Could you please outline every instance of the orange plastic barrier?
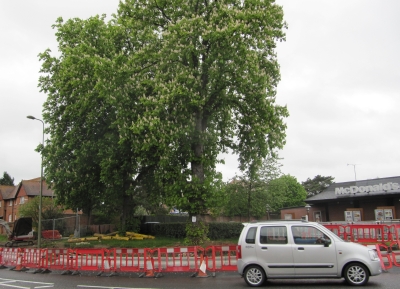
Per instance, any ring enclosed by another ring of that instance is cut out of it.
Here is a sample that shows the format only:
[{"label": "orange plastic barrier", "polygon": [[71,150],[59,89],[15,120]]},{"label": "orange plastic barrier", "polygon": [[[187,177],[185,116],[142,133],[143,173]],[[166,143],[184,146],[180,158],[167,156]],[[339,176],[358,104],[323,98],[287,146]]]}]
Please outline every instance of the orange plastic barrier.
[{"label": "orange plastic barrier", "polygon": [[400,234],[400,224],[395,224],[390,226],[390,230],[393,241],[395,241],[399,242],[400,240],[399,238]]},{"label": "orange plastic barrier", "polygon": [[0,267],[4,268],[8,267],[12,267],[15,268],[17,264],[18,252],[18,248],[2,248],[1,256],[1,260]]},{"label": "orange plastic barrier", "polygon": [[79,274],[79,271],[98,271],[105,267],[103,263],[105,259],[105,249],[75,249],[69,251],[69,259],[71,259],[71,262],[69,262],[68,270],[73,271],[72,274]]},{"label": "orange plastic barrier", "polygon": [[[381,266],[383,270],[387,270],[391,268],[392,268],[393,264],[391,259],[390,254],[388,251],[388,246],[387,246],[383,244],[376,244],[376,250],[378,255],[380,259]],[[383,259],[383,258],[386,258],[387,260],[388,265],[387,267]],[[381,248],[385,249],[383,250],[385,251],[381,251]]]},{"label": "orange plastic barrier", "polygon": [[147,257],[145,253],[146,253],[145,249],[133,249],[135,248],[129,249],[119,248],[117,249],[115,248],[110,250],[110,256],[109,260],[111,269],[116,272],[140,272],[144,267],[144,261]]},{"label": "orange plastic barrier", "polygon": [[65,272],[69,272],[71,266],[70,264],[72,261],[72,255],[73,251],[69,249],[46,249],[42,251],[42,260],[41,269],[56,270],[61,270]]},{"label": "orange plastic barrier", "polygon": [[354,224],[350,226],[352,232],[351,237],[352,235],[351,241],[355,242],[364,243],[375,243],[393,241],[392,231],[390,230],[390,226],[379,224],[375,225],[367,224]]},{"label": "orange plastic barrier", "polygon": [[47,250],[35,249],[29,249],[29,248],[24,250],[23,255],[23,263],[24,267],[32,268],[38,270],[42,270],[42,266],[43,262],[42,263],[42,258]]},{"label": "orange plastic barrier", "polygon": [[324,224],[324,226],[330,230],[338,236],[344,240],[348,241],[352,240],[351,239],[350,227],[346,226],[347,225],[335,224]]},{"label": "orange plastic barrier", "polygon": [[397,241],[399,240],[400,229],[400,225],[376,224],[359,224],[324,224],[324,226],[346,241],[349,241],[361,243],[383,243]]},{"label": "orange plastic barrier", "polygon": [[238,246],[234,245],[230,245],[228,246],[211,246],[206,248],[206,251],[211,251],[211,258],[207,257],[207,267],[209,271],[213,272],[213,276],[218,271],[237,271]]},{"label": "orange plastic barrier", "polygon": [[[236,264],[240,253],[240,247],[235,245],[226,246],[210,246],[206,248],[192,246],[179,248],[135,249],[119,249],[115,248],[111,250],[103,249],[42,249],[0,248],[0,269],[10,267],[20,272],[27,268],[36,270],[40,272],[50,272],[50,270],[63,270],[63,274],[78,274],[82,271],[98,271],[99,275],[109,272],[111,276],[120,272],[133,272],[140,273],[138,277],[159,277],[164,272],[193,272],[192,276],[203,277],[208,277],[207,271],[212,272],[214,277],[216,272],[237,270]],[[396,259],[400,253],[394,251],[399,248],[399,241],[393,241],[390,246],[380,243],[375,245],[383,269],[388,270],[394,266],[400,266]]]},{"label": "orange plastic barrier", "polygon": [[3,252],[3,248],[0,247],[0,269],[3,269],[7,267],[3,265],[3,257],[2,259]]},{"label": "orange plastic barrier", "polygon": [[[0,269],[10,267],[17,268],[20,272],[24,267],[44,272],[50,272],[50,270],[62,270],[64,274],[77,274],[81,271],[97,271],[99,276],[104,273],[116,274],[120,272],[136,272],[141,277],[156,277],[161,276],[163,272],[195,272],[192,276],[203,277],[208,277],[207,271],[213,272],[214,277],[216,272],[223,271],[237,271],[236,263],[240,253],[240,247],[235,245],[226,246],[210,246],[206,248],[195,246],[168,248],[121,249],[115,248],[110,250],[106,249],[46,249],[0,248]],[[394,265],[400,267],[400,262],[395,258],[400,257],[400,252],[395,250],[400,249],[400,224],[323,224],[330,230],[345,240],[367,244],[374,244],[384,270],[390,269]],[[310,231],[304,230],[303,234],[305,238],[312,237]],[[386,243],[390,243],[389,247]]]},{"label": "orange plastic barrier", "polygon": [[158,273],[165,272],[197,272],[199,268],[198,262],[198,249],[201,247],[191,246],[186,247],[168,248],[157,248],[157,259],[155,263],[156,268]]}]

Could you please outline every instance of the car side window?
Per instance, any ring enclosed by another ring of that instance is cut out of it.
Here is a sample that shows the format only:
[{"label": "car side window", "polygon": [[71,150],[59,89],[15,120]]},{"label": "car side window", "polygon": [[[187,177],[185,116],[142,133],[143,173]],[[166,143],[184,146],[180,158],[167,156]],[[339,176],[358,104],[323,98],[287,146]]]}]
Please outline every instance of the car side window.
[{"label": "car side window", "polygon": [[255,244],[255,240],[256,236],[257,227],[250,227],[248,231],[246,237],[246,243],[251,244]]},{"label": "car side window", "polygon": [[286,244],[288,243],[287,236],[287,230],[286,226],[265,226],[261,228],[260,233],[260,243],[263,244]]},{"label": "car side window", "polygon": [[323,244],[323,240],[330,240],[330,238],[324,234],[324,233],[317,229],[313,227],[303,226],[292,226],[291,230],[295,244]]}]

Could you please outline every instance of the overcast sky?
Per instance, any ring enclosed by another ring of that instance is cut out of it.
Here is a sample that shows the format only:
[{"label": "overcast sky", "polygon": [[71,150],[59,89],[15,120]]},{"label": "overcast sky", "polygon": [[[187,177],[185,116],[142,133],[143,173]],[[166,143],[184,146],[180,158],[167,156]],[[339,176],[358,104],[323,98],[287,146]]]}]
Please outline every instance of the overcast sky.
[{"label": "overcast sky", "polygon": [[[400,133],[399,123],[400,91],[400,1],[394,0],[301,0],[278,0],[283,7],[288,26],[286,41],[279,44],[277,51],[281,69],[282,79],[278,87],[277,103],[288,106],[290,116],[287,120],[287,144],[280,153],[283,173],[292,175],[300,182],[317,175],[332,176],[338,182],[398,176],[400,159],[399,153]],[[0,175],[6,170],[15,180],[15,184],[24,179],[40,177],[40,155],[34,150],[42,140],[42,122],[26,119],[27,114],[42,118],[42,106],[46,96],[37,88],[40,65],[37,55],[47,48],[57,52],[56,32],[51,27],[60,16],[66,19],[76,17],[85,19],[98,14],[110,15],[116,12],[119,0],[100,1],[96,0],[30,0],[26,1],[0,1],[0,29],[1,33],[0,62]],[[219,166],[226,180],[239,173],[234,156],[226,156],[226,166]]]}]

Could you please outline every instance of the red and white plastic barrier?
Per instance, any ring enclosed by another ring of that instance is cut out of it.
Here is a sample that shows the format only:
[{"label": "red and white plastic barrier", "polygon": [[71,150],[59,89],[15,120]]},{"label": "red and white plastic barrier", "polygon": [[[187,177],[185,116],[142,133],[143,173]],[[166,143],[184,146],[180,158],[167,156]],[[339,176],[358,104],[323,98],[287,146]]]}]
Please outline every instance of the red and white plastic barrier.
[{"label": "red and white plastic barrier", "polygon": [[194,261],[198,259],[198,247],[194,246],[190,246],[186,247],[166,248],[157,248],[157,257],[156,264],[157,272],[197,272],[198,268],[197,262]]},{"label": "red and white plastic barrier", "polygon": [[[237,271],[237,260],[240,255],[240,246],[233,245],[225,246],[210,246],[206,248],[195,246],[172,248],[159,248],[153,249],[149,248],[137,249],[133,248],[95,249],[46,249],[0,248],[0,268],[12,268],[20,270],[27,268],[32,269],[36,272],[49,272],[53,270],[59,270],[66,274],[78,274],[83,271],[96,271],[100,275],[106,273],[112,275],[124,272],[136,273],[141,277],[159,277],[165,272],[192,272],[192,276],[203,277],[208,277],[207,270],[215,276],[216,272],[229,271]],[[344,239],[350,241],[374,244],[380,258],[383,270],[390,269],[393,265],[400,266],[396,259],[400,254],[396,252],[400,246],[399,234],[400,230],[400,225],[372,224],[325,224],[326,227]],[[391,242],[388,247],[387,242]]]},{"label": "red and white plastic barrier", "polygon": [[238,249],[238,245],[229,245],[225,246],[210,246],[205,249],[210,252],[210,257],[207,258],[207,267],[209,271],[213,272],[213,275],[215,275],[215,272],[222,271],[236,271],[237,269]]},{"label": "red and white plastic barrier", "polygon": [[1,255],[1,260],[0,267],[6,268],[8,267],[15,268],[17,264],[18,252],[18,248],[10,248],[4,247],[6,248],[2,248]]},{"label": "red and white plastic barrier", "polygon": [[400,224],[360,224],[354,223],[356,224],[322,224],[327,228],[343,239],[347,241],[362,243],[367,243],[371,244],[378,243],[382,243],[399,241],[400,228]]},{"label": "red and white plastic barrier", "polygon": [[205,249],[198,246],[188,246],[190,247],[167,248],[121,249],[115,248],[110,250],[106,249],[44,249],[0,248],[0,268],[28,268],[42,273],[54,270],[64,271],[61,274],[78,274],[82,271],[97,271],[99,275],[106,273],[113,275],[119,272],[131,272],[138,273],[140,277],[159,277],[165,272],[192,272],[192,276],[203,277],[208,277],[207,271],[215,272],[220,271],[235,271],[237,254],[235,252],[237,246],[210,246]]}]

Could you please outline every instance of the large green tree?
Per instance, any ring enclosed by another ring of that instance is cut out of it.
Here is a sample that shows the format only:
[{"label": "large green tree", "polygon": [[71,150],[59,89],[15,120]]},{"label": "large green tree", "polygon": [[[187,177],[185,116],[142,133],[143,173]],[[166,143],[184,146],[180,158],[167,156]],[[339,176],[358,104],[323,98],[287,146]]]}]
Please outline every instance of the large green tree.
[{"label": "large green tree", "polygon": [[307,197],[307,193],[303,186],[299,183],[295,177],[288,175],[284,175],[274,180],[271,180],[268,185],[268,198],[267,202],[270,207],[272,212],[276,212],[285,207],[300,206],[305,205],[304,201]]},{"label": "large green tree", "polygon": [[[142,140],[140,144],[136,141],[133,145],[140,145],[147,154],[147,149],[156,147],[160,157],[158,174],[165,182],[165,190],[170,201],[191,214],[201,214],[211,207],[216,191],[213,185],[218,176],[215,171],[219,153],[224,152],[229,148],[238,155],[241,169],[246,170],[250,164],[257,164],[273,149],[283,147],[285,136],[285,126],[283,118],[287,116],[287,109],[275,103],[276,88],[280,77],[275,51],[276,43],[284,38],[282,30],[284,26],[282,8],[271,1],[231,1],[127,1],[121,4],[118,13],[118,24],[129,28],[131,37],[139,42],[140,46],[129,58],[136,69],[131,76],[123,66],[116,74],[130,77],[126,84],[115,91],[119,110],[122,114],[120,127],[129,128],[136,137],[130,138]],[[126,108],[125,104],[129,99],[128,91],[134,88],[139,91],[139,106]],[[132,122],[129,115],[140,112],[140,121]],[[112,82],[107,82],[106,87],[112,86]],[[121,138],[130,137],[128,133]]]},{"label": "large green tree", "polygon": [[3,185],[14,186],[14,178],[10,178],[12,177],[6,172],[5,173],[4,171],[2,179],[1,177],[0,180],[0,185]]},{"label": "large green tree", "polygon": [[[51,136],[43,151],[45,159],[46,177],[53,187],[58,197],[59,202],[71,208],[81,208],[90,215],[91,211],[95,209],[111,216],[119,213],[123,230],[128,216],[133,214],[135,207],[134,198],[138,179],[143,179],[138,152],[128,139],[121,139],[116,120],[119,114],[112,100],[113,94],[101,87],[104,70],[109,69],[108,65],[121,51],[127,37],[119,27],[111,24],[105,24],[104,17],[92,17],[86,20],[72,19],[65,22],[60,18],[54,26],[57,30],[57,38],[61,55],[53,58],[48,49],[39,56],[43,62],[40,81],[40,88],[49,95],[44,105],[44,119],[48,125],[46,129]],[[135,105],[135,90],[130,94],[132,105]],[[118,80],[114,80],[113,87],[119,85]],[[147,172],[152,172],[151,168],[146,168]]]},{"label": "large green tree", "polygon": [[249,221],[252,217],[260,218],[266,214],[267,206],[271,207],[269,203],[271,198],[268,197],[268,186],[271,181],[279,178],[282,174],[280,170],[281,165],[279,162],[279,158],[276,152],[273,152],[263,159],[260,167],[256,167],[250,166],[248,170],[240,177],[236,177],[226,185],[226,191],[227,201],[224,207],[224,214],[228,216],[247,216]]},{"label": "large green tree", "polygon": [[121,1],[117,15],[107,24],[102,17],[93,17],[87,20],[71,19],[64,23],[61,18],[55,25],[61,56],[53,58],[48,50],[41,55],[43,76],[39,85],[49,96],[44,108],[44,119],[49,125],[47,132],[52,136],[44,151],[46,163],[46,177],[53,182],[61,200],[75,203],[95,205],[107,201],[123,208],[123,216],[127,216],[133,206],[133,195],[152,179],[152,189],[160,190],[167,203],[196,216],[217,205],[221,175],[215,171],[219,154],[230,149],[238,156],[241,169],[245,171],[251,165],[257,167],[263,158],[275,148],[281,148],[285,142],[285,119],[288,115],[287,109],[275,103],[276,88],[280,77],[275,49],[276,42],[284,39],[283,9],[272,1],[263,0],[244,1],[240,0],[220,1],[136,1]]},{"label": "large green tree", "polygon": [[227,216],[239,216],[244,218],[250,221],[251,217],[260,218],[265,215],[268,198],[266,189],[259,182],[255,183],[254,182],[250,183],[249,179],[241,178],[236,178],[228,183],[225,190],[227,197],[227,201],[225,205],[223,214]]},{"label": "large green tree", "polygon": [[320,193],[332,184],[334,180],[334,177],[317,175],[313,179],[307,178],[307,180],[301,183],[307,192],[309,198],[310,197]]}]

